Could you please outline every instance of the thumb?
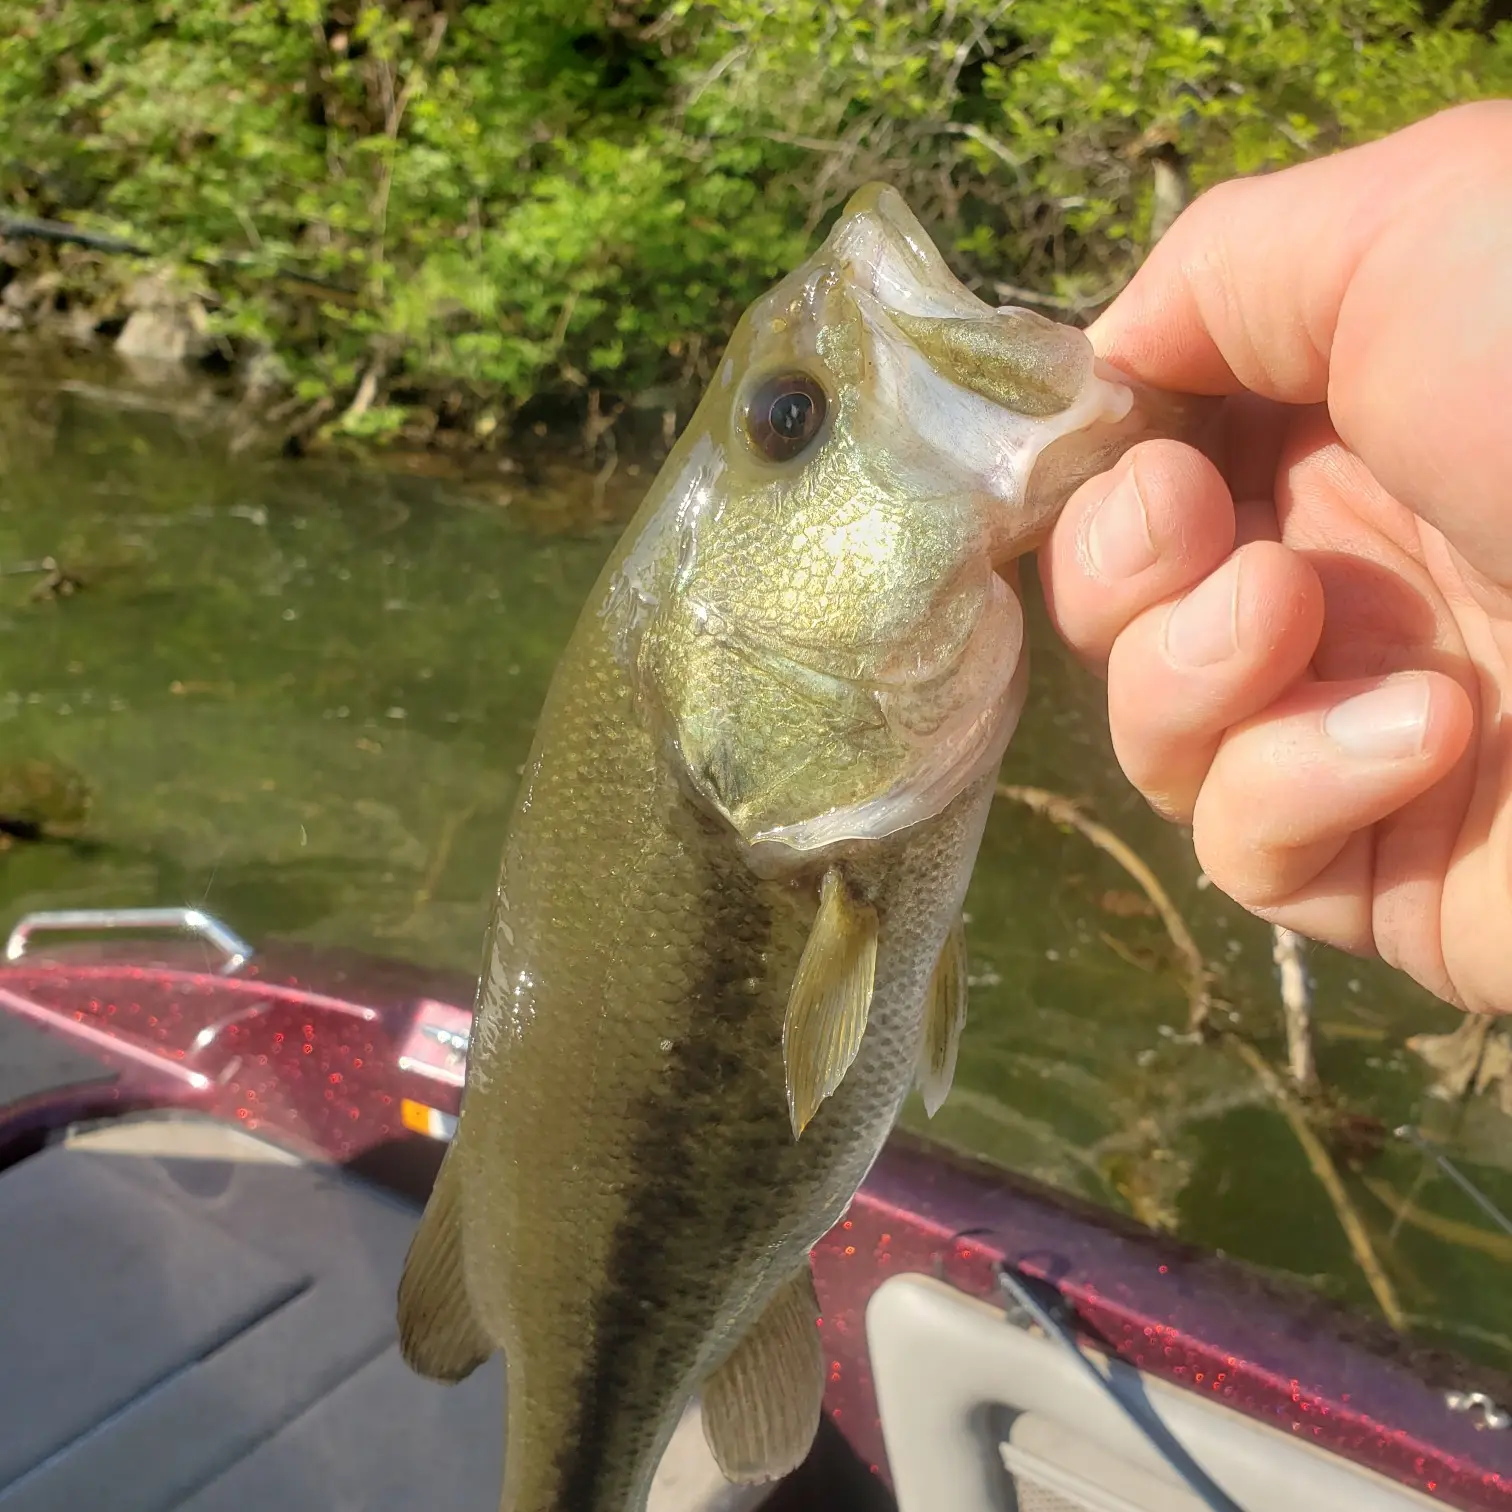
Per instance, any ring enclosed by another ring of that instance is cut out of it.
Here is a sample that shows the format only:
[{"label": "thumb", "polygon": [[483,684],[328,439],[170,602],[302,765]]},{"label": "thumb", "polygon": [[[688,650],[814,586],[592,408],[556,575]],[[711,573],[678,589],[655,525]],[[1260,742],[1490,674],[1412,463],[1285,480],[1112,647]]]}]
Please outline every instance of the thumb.
[{"label": "thumb", "polygon": [[1387,491],[1439,529],[1461,556],[1492,581],[1512,586],[1512,425],[1508,425],[1504,378],[1512,328],[1512,101],[1493,101],[1451,109],[1379,141],[1277,173],[1218,186],[1198,199],[1159,242],[1130,284],[1089,332],[1100,355],[1150,384],[1198,393],[1254,392],[1289,404],[1327,403],[1336,430]]}]

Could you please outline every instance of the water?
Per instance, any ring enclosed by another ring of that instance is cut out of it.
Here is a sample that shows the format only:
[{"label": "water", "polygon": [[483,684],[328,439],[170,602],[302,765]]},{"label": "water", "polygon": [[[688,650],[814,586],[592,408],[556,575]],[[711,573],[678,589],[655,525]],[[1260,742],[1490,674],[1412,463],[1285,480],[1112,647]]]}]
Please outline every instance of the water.
[{"label": "water", "polygon": [[[190,420],[57,389],[56,376],[13,361],[0,375],[0,772],[38,759],[82,774],[93,802],[82,837],[13,846],[0,857],[0,926],[40,907],[203,903],[253,941],[275,935],[475,969],[500,840],[552,664],[627,513],[655,467],[619,467],[607,489],[584,469],[489,473],[463,485],[348,466],[231,456],[223,432],[193,423],[194,396],[174,399]],[[1185,1039],[1186,991],[1180,960],[1126,873],[1084,839],[1010,802],[997,805],[968,900],[972,1011],[953,1094],[929,1134],[1368,1307],[1372,1301],[1336,1217],[1285,1120],[1235,1056]],[[1098,684],[1069,662],[1034,603],[1035,688],[1003,776],[1082,800],[1158,873],[1194,933],[1240,1026],[1278,1065],[1284,1058],[1269,932],[1202,883],[1185,836],[1151,816],[1112,763]],[[1512,1371],[1512,1243],[1417,1152],[1390,1138],[1344,1180],[1415,1328],[1491,1365]],[[1443,1133],[1468,1174],[1505,1208],[1512,1208],[1512,1122],[1481,1099],[1464,1114],[1426,1097],[1426,1070],[1403,1046],[1408,1034],[1452,1030],[1459,1018],[1384,969],[1315,951],[1319,1073],[1356,1133],[1415,1120]],[[83,586],[67,597],[38,593],[42,575],[5,570],[50,556]]]}]

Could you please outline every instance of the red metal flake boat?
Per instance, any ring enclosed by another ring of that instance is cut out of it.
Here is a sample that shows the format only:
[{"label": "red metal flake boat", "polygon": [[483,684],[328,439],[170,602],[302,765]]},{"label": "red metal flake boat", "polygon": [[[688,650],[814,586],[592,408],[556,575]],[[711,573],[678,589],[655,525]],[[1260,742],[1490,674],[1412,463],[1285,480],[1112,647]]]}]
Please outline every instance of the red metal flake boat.
[{"label": "red metal flake boat", "polygon": [[[458,1108],[470,1023],[471,981],[391,961],[276,946],[258,952],[201,910],[31,915],[10,934],[0,977],[0,1511],[232,1512],[277,1501],[283,1508],[494,1512],[504,1376],[498,1359],[458,1388],[437,1387],[408,1373],[396,1354],[392,1298],[404,1252]],[[826,1425],[811,1461],[780,1488],[726,1488],[702,1452],[694,1410],[664,1464],[652,1512],[901,1508],[903,1512],[1171,1512],[1215,1508],[1404,1512],[1419,1507],[1512,1508],[1512,1433],[1505,1390],[1452,1359],[1413,1352],[1324,1303],[987,1167],[899,1136],[813,1259],[831,1368]]]}]

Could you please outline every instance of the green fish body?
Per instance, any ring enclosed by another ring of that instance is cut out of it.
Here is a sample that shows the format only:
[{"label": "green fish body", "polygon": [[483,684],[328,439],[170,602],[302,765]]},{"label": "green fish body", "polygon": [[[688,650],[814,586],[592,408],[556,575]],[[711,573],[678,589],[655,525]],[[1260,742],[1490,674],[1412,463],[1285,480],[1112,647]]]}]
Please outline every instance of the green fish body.
[{"label": "green fish body", "polygon": [[1025,697],[1023,619],[1009,564],[1041,538],[1070,491],[1139,438],[1184,431],[1193,419],[1182,402],[1146,394],[1095,360],[1083,335],[1023,311],[992,311],[962,288],[894,191],[861,190],[818,253],[748,310],[705,397],[603,572],[554,676],[505,845],[458,1128],[411,1252],[399,1293],[402,1348],[421,1374],[456,1381],[502,1346],[508,1371],[503,1512],[643,1512],[659,1458],[696,1393],[713,1453],[731,1480],[771,1480],[803,1461],[818,1425],[825,1378],[807,1255],[846,1210],[915,1085],[932,1114],[948,1091],[966,1004],[961,910],[1000,762]]}]

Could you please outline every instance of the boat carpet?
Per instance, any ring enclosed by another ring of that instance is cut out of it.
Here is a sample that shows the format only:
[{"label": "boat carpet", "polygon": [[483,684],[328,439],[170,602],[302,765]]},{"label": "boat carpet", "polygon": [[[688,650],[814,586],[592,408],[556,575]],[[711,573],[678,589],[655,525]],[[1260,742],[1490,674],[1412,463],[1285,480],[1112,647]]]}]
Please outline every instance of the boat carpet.
[{"label": "boat carpet", "polygon": [[119,1078],[116,1071],[63,1037],[52,1033],[15,1014],[0,1013],[0,1112],[15,1105],[68,1089],[93,1085],[108,1086]]},{"label": "boat carpet", "polygon": [[254,1151],[185,1158],[150,1140],[103,1146],[55,1144],[0,1174],[0,1512],[169,1512],[240,1512],[263,1505],[298,1512],[496,1512],[500,1479],[504,1368],[497,1357],[462,1385],[448,1388],[419,1379],[402,1364],[396,1342],[395,1289],[418,1211],[408,1204],[335,1170]]}]

